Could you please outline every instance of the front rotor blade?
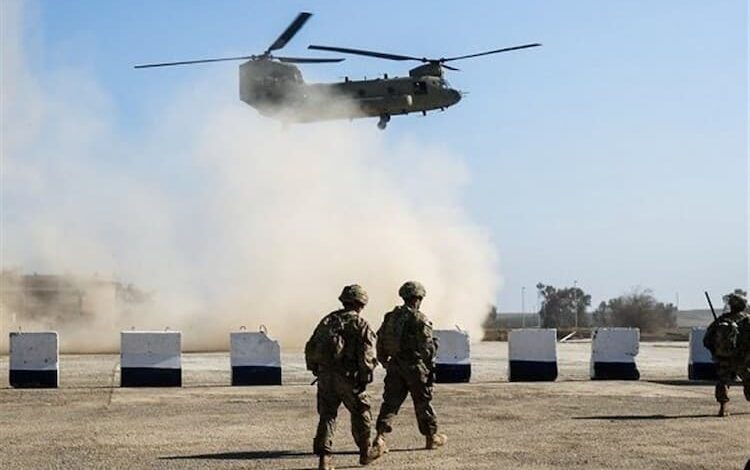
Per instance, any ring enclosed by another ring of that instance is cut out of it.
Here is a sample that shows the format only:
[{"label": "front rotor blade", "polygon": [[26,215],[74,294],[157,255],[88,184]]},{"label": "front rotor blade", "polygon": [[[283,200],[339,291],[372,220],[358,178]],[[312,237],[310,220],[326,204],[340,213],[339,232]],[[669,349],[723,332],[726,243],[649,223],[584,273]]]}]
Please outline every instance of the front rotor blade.
[{"label": "front rotor blade", "polygon": [[441,67],[454,71],[460,71],[460,69],[450,66],[443,64],[441,64],[440,63]]},{"label": "front rotor blade", "polygon": [[408,60],[427,61],[426,59],[422,58],[386,53],[364,50],[348,48],[326,46],[314,45],[310,45],[307,49],[318,50],[336,52],[350,54],[359,55],[391,60],[402,61]]},{"label": "front rotor blade", "polygon": [[344,58],[310,58],[288,57],[279,57],[273,56],[281,62],[290,63],[297,63],[301,64],[310,63],[336,63],[341,62],[345,60]]},{"label": "front rotor blade", "polygon": [[134,68],[138,69],[143,68],[162,67],[167,66],[184,65],[206,63],[226,61],[247,60],[256,58],[257,56],[253,55],[249,56],[231,57],[221,58],[203,59],[195,60],[161,63],[135,65]]},{"label": "front rotor blade", "polygon": [[464,59],[493,54],[511,51],[529,48],[538,47],[543,44],[537,43],[532,43],[534,44],[529,44],[511,47],[478,53],[441,59],[441,62],[451,61]]},{"label": "front rotor blade", "polygon": [[306,12],[301,12],[295,19],[267,50],[267,52],[283,48],[287,43],[302,27],[305,23],[313,14]]}]

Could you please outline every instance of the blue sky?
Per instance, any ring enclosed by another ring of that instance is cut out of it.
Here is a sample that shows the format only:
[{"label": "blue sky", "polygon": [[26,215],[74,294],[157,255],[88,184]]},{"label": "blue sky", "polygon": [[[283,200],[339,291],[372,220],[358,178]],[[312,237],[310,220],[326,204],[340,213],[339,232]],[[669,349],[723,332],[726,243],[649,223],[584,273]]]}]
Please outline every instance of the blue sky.
[{"label": "blue sky", "polygon": [[[596,1],[352,2],[144,1],[111,2],[107,1],[28,1],[34,20],[28,23],[44,54],[30,64],[39,73],[52,66],[86,69],[111,94],[120,131],[138,136],[149,123],[149,115],[178,91],[209,75],[236,76],[236,63],[144,71],[132,70],[132,64],[262,52],[300,10],[316,14],[284,51],[288,55],[307,54],[304,47],[312,43],[363,48],[430,57],[450,56],[537,41],[545,47],[455,63],[462,70],[447,76],[451,84],[469,93],[457,107],[427,117],[394,118],[387,131],[388,138],[423,140],[463,157],[471,179],[462,200],[474,221],[488,230],[499,254],[504,286],[497,294],[501,310],[520,310],[522,286],[526,287],[526,310],[535,304],[534,285],[539,281],[556,285],[578,285],[593,294],[595,304],[638,286],[652,288],[660,299],[673,302],[679,291],[681,308],[703,307],[703,289],[717,294],[748,284],[747,5],[742,1]],[[407,64],[348,56],[343,64],[304,66],[306,80],[334,81],[345,75],[352,77],[406,74]],[[351,123],[377,132],[374,119]],[[227,88],[226,94],[236,96],[236,88]]]}]

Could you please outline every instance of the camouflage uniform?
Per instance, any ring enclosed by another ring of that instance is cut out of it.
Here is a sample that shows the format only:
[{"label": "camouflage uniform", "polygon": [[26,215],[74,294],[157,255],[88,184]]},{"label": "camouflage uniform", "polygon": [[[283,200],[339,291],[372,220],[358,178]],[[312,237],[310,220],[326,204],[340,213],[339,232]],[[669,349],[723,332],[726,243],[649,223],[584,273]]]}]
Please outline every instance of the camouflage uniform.
[{"label": "camouflage uniform", "polygon": [[[356,310],[346,305],[353,300],[358,300],[363,307],[367,300],[366,294],[362,297],[363,290],[354,293],[360,297],[351,299],[352,294],[347,292],[353,286],[347,286],[340,297],[346,308],[335,311],[324,317],[306,346],[306,355],[307,367],[318,377],[317,410],[320,418],[313,444],[313,452],[322,457],[332,455],[332,441],[335,430],[338,409],[342,402],[351,415],[351,429],[352,435],[362,454],[369,450],[372,420],[368,395],[365,391],[366,385],[372,381],[372,372],[377,364],[374,348],[375,336],[367,321],[359,316]],[[342,336],[344,341],[341,358],[333,364],[324,364],[316,362],[307,354],[319,329],[327,327],[331,321],[340,321],[343,326]]]},{"label": "camouflage uniform", "polygon": [[[436,357],[437,345],[433,337],[432,324],[423,313],[419,311],[418,307],[425,295],[424,286],[415,282],[406,282],[399,291],[399,295],[405,300],[405,305],[396,308],[385,315],[384,321],[378,332],[377,352],[379,361],[385,365],[386,373],[383,400],[376,425],[377,435],[374,446],[385,452],[387,448],[383,436],[392,431],[392,424],[407,395],[411,394],[420,433],[427,437],[427,448],[434,448],[444,444],[446,437],[437,433],[437,421],[435,412],[431,404],[434,363]],[[398,355],[390,356],[385,350],[384,344],[389,340],[386,325],[396,316],[404,316]],[[409,298],[419,299],[413,306],[409,305]]]},{"label": "camouflage uniform", "polygon": [[742,292],[735,292],[727,296],[727,302],[730,307],[730,311],[722,315],[709,326],[706,332],[704,343],[713,352],[711,341],[714,328],[721,322],[733,322],[737,324],[739,331],[735,353],[729,357],[715,357],[717,364],[717,373],[718,379],[715,390],[715,398],[722,406],[719,415],[724,415],[724,404],[729,403],[728,389],[730,384],[734,382],[738,375],[743,382],[745,398],[750,402],[750,314],[746,313],[747,303]]},{"label": "camouflage uniform", "polygon": [[386,318],[390,315],[403,315],[407,317],[401,352],[397,357],[383,357],[382,348],[382,326],[378,333],[378,359],[385,365],[386,373],[383,400],[377,422],[376,428],[378,432],[384,434],[392,431],[392,423],[408,394],[412,397],[420,433],[426,436],[435,434],[437,430],[436,414],[431,404],[432,396],[432,374],[436,352],[432,334],[432,325],[423,313],[405,306],[401,306],[386,314]]}]

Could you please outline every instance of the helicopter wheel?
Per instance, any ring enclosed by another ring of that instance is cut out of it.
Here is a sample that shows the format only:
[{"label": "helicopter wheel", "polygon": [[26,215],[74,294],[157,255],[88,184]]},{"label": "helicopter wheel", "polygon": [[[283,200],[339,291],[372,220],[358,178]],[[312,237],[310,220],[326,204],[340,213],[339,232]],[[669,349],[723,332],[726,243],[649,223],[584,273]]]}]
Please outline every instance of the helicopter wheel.
[{"label": "helicopter wheel", "polygon": [[386,114],[384,114],[380,116],[380,120],[378,121],[377,126],[380,130],[385,130],[387,126],[387,124],[390,120],[390,115]]}]

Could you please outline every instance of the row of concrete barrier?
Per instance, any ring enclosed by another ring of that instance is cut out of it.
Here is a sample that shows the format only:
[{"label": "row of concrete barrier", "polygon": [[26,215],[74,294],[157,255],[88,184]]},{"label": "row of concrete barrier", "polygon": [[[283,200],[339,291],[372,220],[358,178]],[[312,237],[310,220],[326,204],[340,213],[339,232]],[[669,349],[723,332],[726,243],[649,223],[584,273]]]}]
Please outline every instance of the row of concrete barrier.
[{"label": "row of concrete barrier", "polygon": [[[120,382],[121,387],[182,386],[181,333],[176,331],[123,331],[121,335]],[[10,386],[20,388],[53,388],[59,385],[59,355],[58,336],[56,332],[19,332],[10,334]],[[231,385],[282,385],[280,344],[263,332],[230,332]],[[555,381],[558,375],[556,329],[519,329],[511,331],[509,338],[509,381]],[[640,331],[633,328],[600,328],[595,330],[592,339],[590,374],[591,380],[638,380],[640,376],[635,360],[639,349]],[[471,377],[470,343],[468,333],[456,330],[435,330],[440,345],[436,364],[436,383],[469,382]],[[703,347],[702,340],[706,329],[694,327],[690,336],[688,374],[690,380],[715,380],[716,370],[710,352]]]}]

